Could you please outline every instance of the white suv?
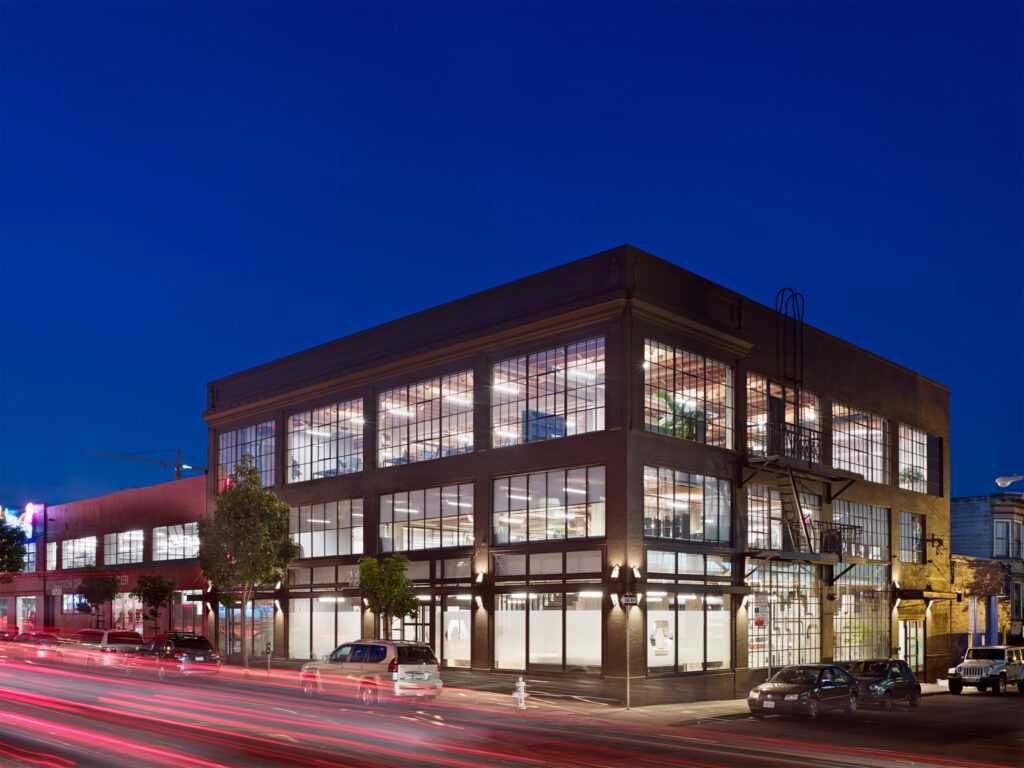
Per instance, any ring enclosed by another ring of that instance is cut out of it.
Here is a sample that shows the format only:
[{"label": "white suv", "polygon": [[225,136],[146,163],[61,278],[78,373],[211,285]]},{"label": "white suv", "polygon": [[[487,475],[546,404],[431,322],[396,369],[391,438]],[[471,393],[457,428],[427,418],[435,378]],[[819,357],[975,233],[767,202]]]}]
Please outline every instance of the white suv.
[{"label": "white suv", "polygon": [[960,694],[965,686],[975,686],[981,693],[990,688],[995,695],[1004,694],[1008,685],[1017,685],[1019,693],[1024,694],[1024,649],[1013,646],[979,646],[968,649],[964,660],[954,668],[948,670],[949,689],[951,694]]},{"label": "white suv", "polygon": [[305,663],[300,674],[300,684],[305,695],[311,697],[320,694],[356,695],[364,705],[371,706],[382,700],[404,697],[415,697],[432,700],[440,694],[443,684],[440,678],[440,665],[430,646],[423,643],[397,640],[361,640],[342,644],[333,653],[319,661]]}]

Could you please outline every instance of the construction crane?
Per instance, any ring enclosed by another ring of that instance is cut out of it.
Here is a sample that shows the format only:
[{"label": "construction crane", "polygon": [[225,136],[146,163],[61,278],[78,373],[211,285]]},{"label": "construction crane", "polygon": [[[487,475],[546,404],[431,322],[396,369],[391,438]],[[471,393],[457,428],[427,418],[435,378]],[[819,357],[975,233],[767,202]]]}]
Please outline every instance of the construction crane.
[{"label": "construction crane", "polygon": [[86,449],[82,453],[93,455],[158,464],[164,467],[174,468],[176,481],[182,479],[182,470],[187,469],[207,472],[206,468],[183,464],[181,460],[181,450],[176,448],[177,458],[177,462],[168,462],[145,457],[134,456],[96,450]]}]

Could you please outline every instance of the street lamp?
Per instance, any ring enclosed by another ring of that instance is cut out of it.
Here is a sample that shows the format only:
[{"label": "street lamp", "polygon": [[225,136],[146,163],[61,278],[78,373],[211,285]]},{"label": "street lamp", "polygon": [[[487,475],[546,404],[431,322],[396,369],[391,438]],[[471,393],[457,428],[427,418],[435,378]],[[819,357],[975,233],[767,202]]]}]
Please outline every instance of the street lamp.
[{"label": "street lamp", "polygon": [[1024,479],[1024,475],[1018,474],[1014,474],[1012,475],[1002,476],[995,479],[995,482],[999,487],[1004,488],[1010,485],[1012,483]]}]

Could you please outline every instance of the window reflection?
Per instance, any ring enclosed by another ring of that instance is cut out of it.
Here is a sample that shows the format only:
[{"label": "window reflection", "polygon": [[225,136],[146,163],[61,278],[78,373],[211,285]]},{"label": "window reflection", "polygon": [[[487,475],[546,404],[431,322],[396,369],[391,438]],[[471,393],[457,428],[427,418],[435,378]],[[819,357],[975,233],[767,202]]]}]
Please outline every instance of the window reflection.
[{"label": "window reflection", "polygon": [[731,538],[731,484],[728,480],[656,467],[646,466],[644,470],[644,498],[645,536],[669,539],[728,543]]}]

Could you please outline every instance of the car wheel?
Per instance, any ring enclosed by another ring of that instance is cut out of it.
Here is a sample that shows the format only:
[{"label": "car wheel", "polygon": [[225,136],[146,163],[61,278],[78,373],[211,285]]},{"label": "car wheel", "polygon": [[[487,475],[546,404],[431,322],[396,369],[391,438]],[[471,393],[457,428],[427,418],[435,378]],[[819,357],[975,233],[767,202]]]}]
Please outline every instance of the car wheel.
[{"label": "car wheel", "polygon": [[922,702],[922,693],[920,688],[916,688],[912,693],[909,699],[909,704],[914,707],[920,706]]},{"label": "car wheel", "polygon": [[995,683],[992,688],[992,693],[995,695],[1001,695],[1005,694],[1006,690],[1007,682],[1005,676],[1000,675]]},{"label": "car wheel", "polygon": [[819,705],[818,701],[812,699],[808,704],[807,715],[808,719],[815,722],[818,718],[820,713]]},{"label": "car wheel", "polygon": [[891,711],[893,708],[893,699],[891,691],[886,691],[883,696],[881,703],[882,708],[887,711]]},{"label": "car wheel", "polygon": [[316,694],[316,687],[315,680],[311,677],[307,677],[302,680],[302,691],[304,696],[309,699],[315,698]]},{"label": "car wheel", "polygon": [[849,697],[848,703],[846,709],[847,713],[852,714],[856,713],[859,705],[859,701],[857,693],[851,693]]},{"label": "car wheel", "polygon": [[377,702],[377,691],[372,685],[364,683],[360,685],[358,692],[358,697],[361,704],[368,707],[375,706]]},{"label": "car wheel", "polygon": [[951,694],[958,695],[962,693],[963,686],[961,682],[957,681],[950,681],[949,686],[949,690]]}]

